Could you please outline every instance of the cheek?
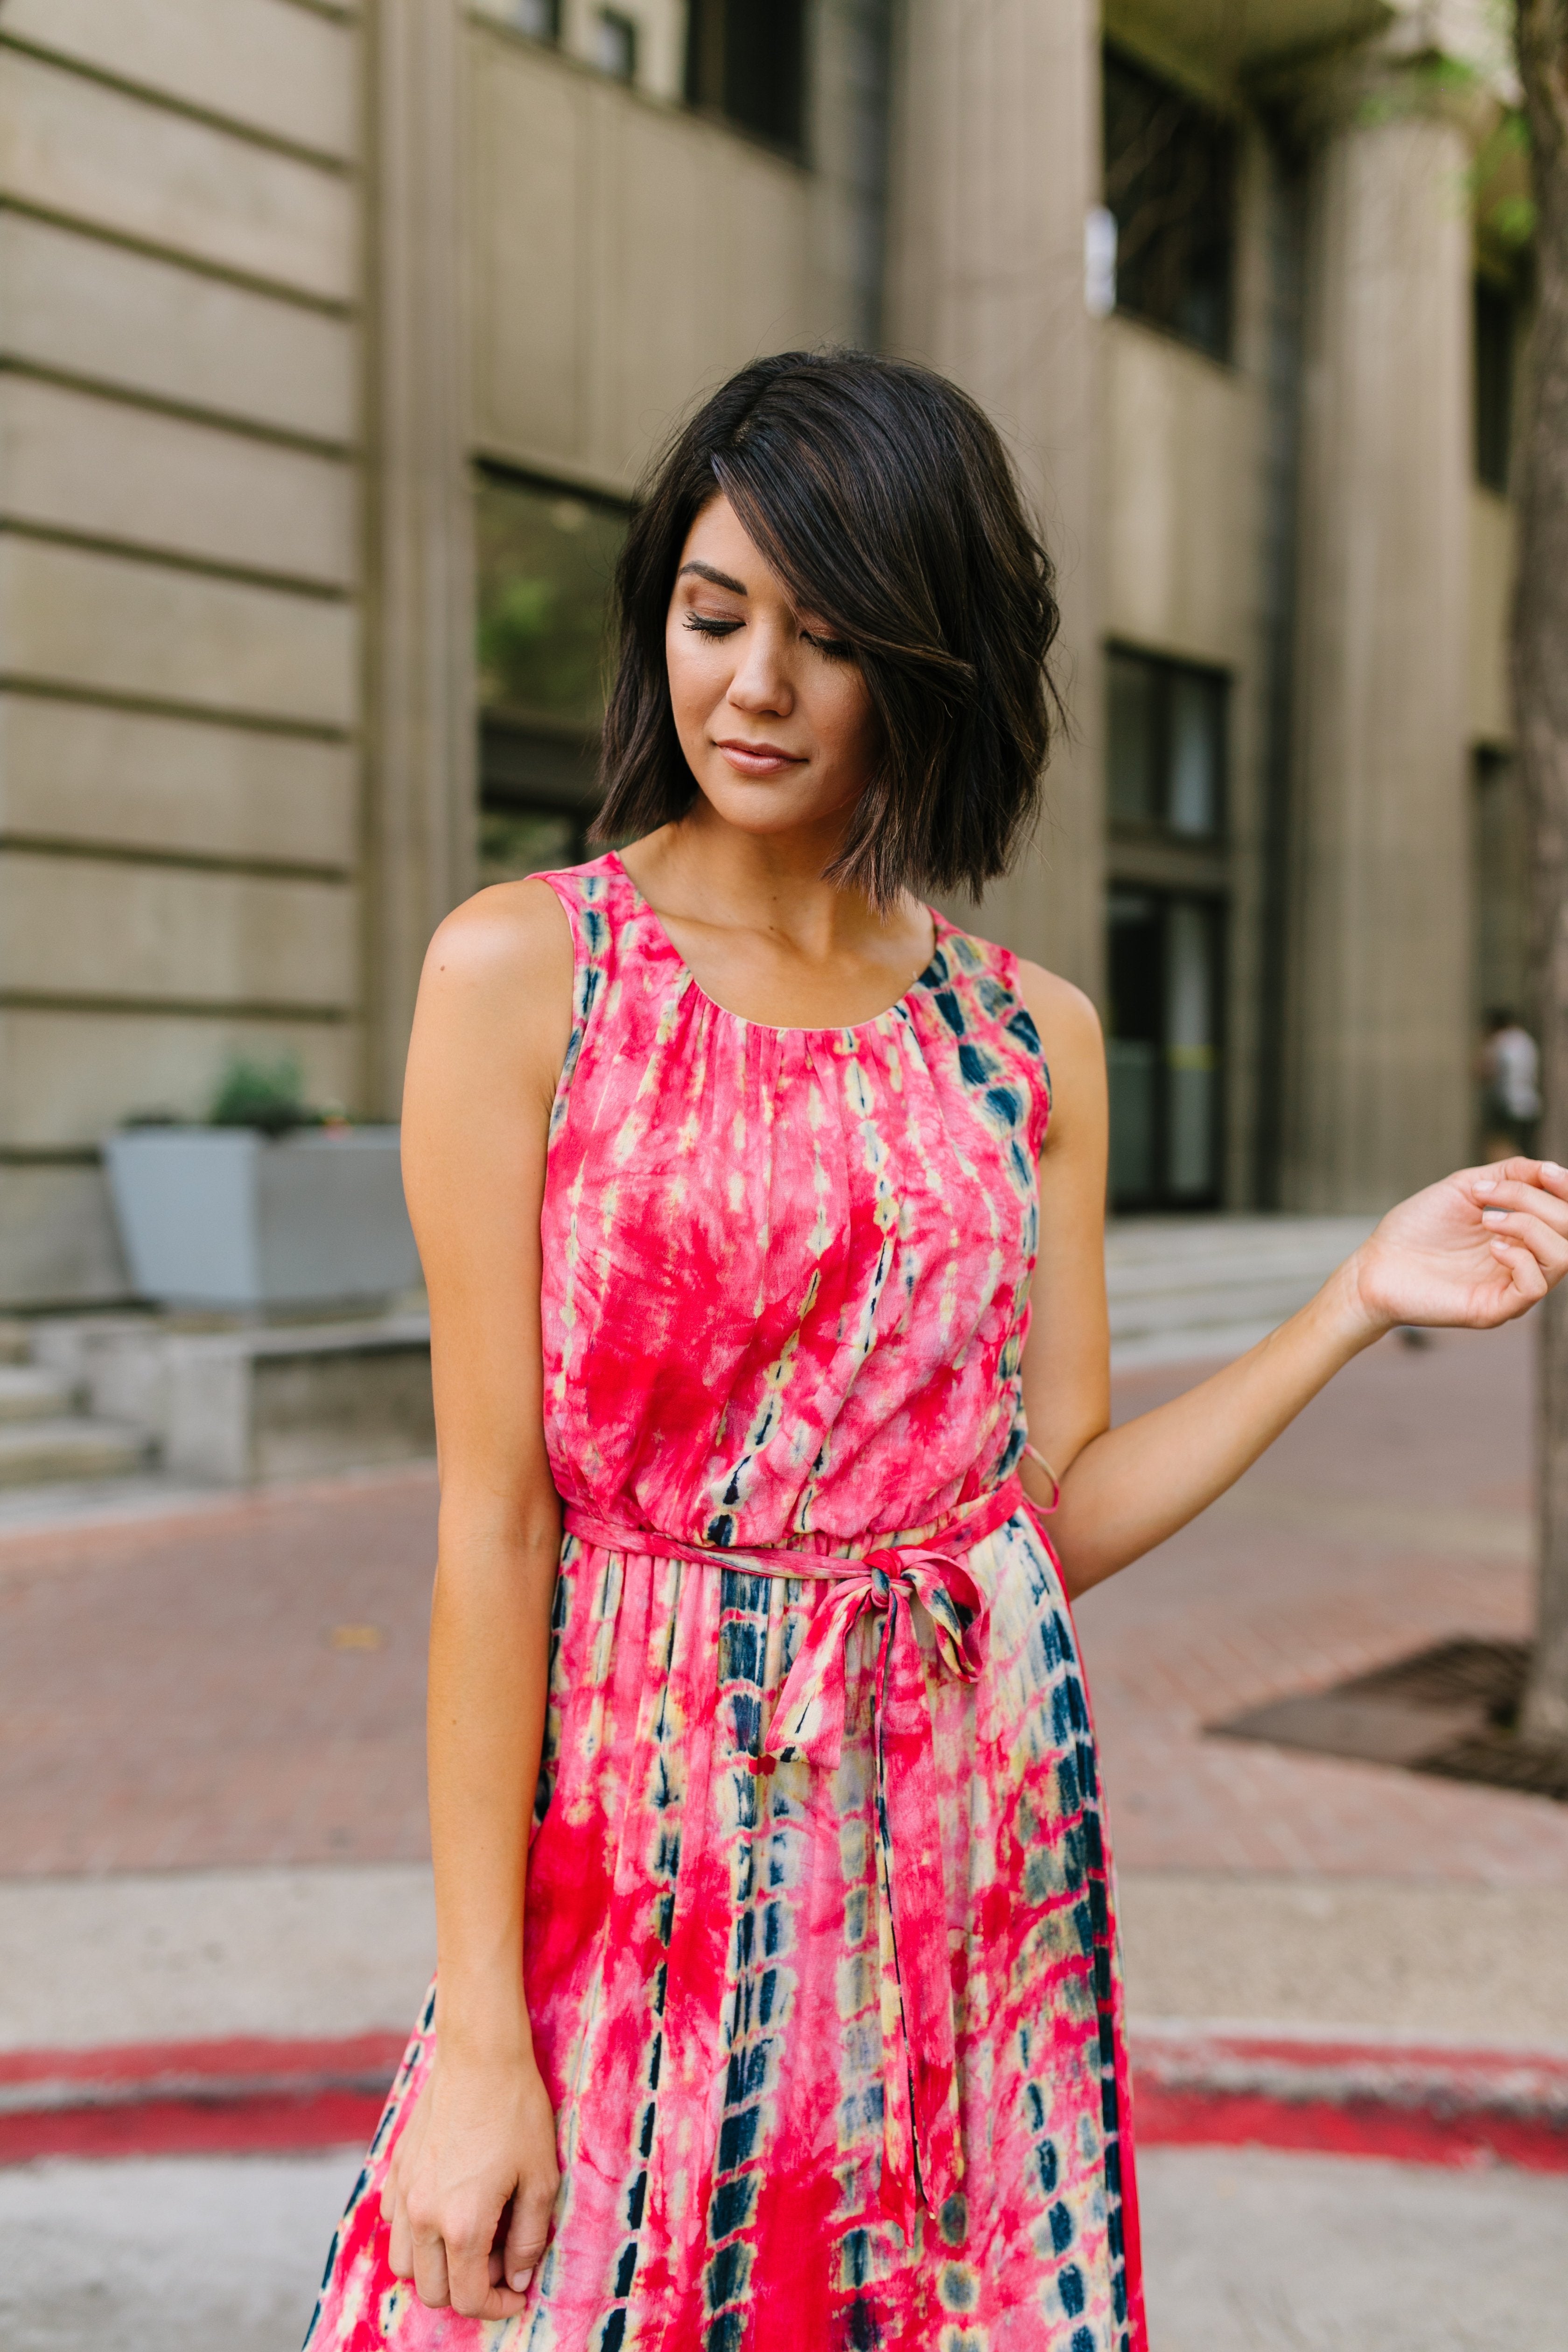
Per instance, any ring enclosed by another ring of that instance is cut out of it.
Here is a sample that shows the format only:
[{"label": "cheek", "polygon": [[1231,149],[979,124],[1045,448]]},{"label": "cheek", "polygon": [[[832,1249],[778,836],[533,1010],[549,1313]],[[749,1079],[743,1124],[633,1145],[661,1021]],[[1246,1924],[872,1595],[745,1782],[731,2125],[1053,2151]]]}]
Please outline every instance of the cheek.
[{"label": "cheek", "polygon": [[667,673],[672,709],[678,731],[682,734],[701,723],[713,698],[712,681],[708,673],[710,665],[702,659],[703,649],[689,632],[675,626],[667,632],[666,646]]},{"label": "cheek", "polygon": [[831,742],[837,761],[845,764],[864,765],[874,757],[880,740],[880,722],[862,677],[856,672],[835,681],[835,692],[823,707],[821,732],[825,740]]}]

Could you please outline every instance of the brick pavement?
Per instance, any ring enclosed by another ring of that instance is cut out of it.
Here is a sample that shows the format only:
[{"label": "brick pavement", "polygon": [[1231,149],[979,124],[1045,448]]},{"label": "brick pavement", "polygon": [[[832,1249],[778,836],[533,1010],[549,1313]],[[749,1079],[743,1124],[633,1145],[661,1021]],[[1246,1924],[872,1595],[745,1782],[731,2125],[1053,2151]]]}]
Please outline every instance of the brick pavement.
[{"label": "brick pavement", "polygon": [[[1532,1589],[1524,1540],[1532,1405],[1532,1333],[1520,1326],[1494,1335],[1444,1334],[1421,1350],[1387,1339],[1350,1366],[1219,1507],[1085,1601],[1079,1617],[1103,1748],[1113,1835],[1122,1868],[1341,1874],[1543,1886],[1568,1885],[1568,1809],[1539,1799],[1431,1780],[1396,1770],[1203,1737],[1203,1726],[1279,1696],[1334,1682],[1451,1634],[1520,1635],[1529,1632]],[[1125,1416],[1179,1391],[1193,1375],[1178,1370],[1119,1382],[1118,1414]],[[1326,1532],[1314,1534],[1311,1515],[1321,1504]]]},{"label": "brick pavement", "polygon": [[423,1468],[291,1489],[157,1519],[0,1538],[0,1875],[232,1864],[419,1859],[427,1852],[424,1789],[424,1650],[435,1542],[434,1473]]},{"label": "brick pavement", "polygon": [[[1446,1337],[1420,1353],[1386,1341],[1351,1368],[1224,1506],[1082,1605],[1081,1628],[1099,1715],[1119,1857],[1124,1868],[1366,1874],[1543,1886],[1568,1884],[1568,1807],[1203,1737],[1202,1725],[1247,1706],[1373,1665],[1448,1633],[1519,1633],[1529,1622],[1521,1515],[1527,1505],[1531,1337]],[[426,1852],[423,1791],[423,1650],[434,1539],[434,1480],[419,1470],[289,1490],[132,1524],[0,1537],[0,1875],[262,1864],[416,1860]],[[1198,1376],[1180,1370],[1121,1382],[1119,1409],[1136,1410]]]}]

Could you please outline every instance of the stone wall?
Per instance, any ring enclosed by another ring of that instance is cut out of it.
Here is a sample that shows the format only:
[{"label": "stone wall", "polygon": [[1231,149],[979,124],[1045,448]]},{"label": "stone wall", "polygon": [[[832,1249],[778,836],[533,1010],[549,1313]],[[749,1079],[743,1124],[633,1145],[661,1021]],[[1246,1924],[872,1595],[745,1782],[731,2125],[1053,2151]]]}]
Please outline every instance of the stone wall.
[{"label": "stone wall", "polygon": [[297,1053],[317,1096],[353,1101],[357,1092],[361,499],[359,364],[360,34],[351,10],[280,0],[11,0],[0,28],[0,1295],[16,1304],[104,1299],[123,1285],[95,1150],[103,1130],[138,1110],[201,1112],[229,1055]]},{"label": "stone wall", "polygon": [[8,0],[0,28],[0,1301],[21,1307],[110,1301],[125,1286],[97,1152],[103,1133],[139,1111],[201,1116],[230,1056],[298,1055],[312,1096],[395,1118],[408,1023],[429,930],[474,884],[471,464],[476,457],[622,493],[691,395],[760,351],[855,336],[867,314],[868,195],[853,91],[859,0],[826,0],[816,16],[811,170],[679,108],[679,11],[663,0],[640,6],[639,88],[594,71],[592,11],[570,7],[557,52],[454,0]]}]

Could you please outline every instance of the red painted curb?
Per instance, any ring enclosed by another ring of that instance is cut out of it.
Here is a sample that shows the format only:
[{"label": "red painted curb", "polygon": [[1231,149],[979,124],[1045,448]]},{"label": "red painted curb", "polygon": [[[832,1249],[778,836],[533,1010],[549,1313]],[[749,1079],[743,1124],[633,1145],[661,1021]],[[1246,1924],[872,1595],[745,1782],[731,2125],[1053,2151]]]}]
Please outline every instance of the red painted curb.
[{"label": "red painted curb", "polygon": [[1442,2046],[1211,2032],[1187,2028],[1162,2032],[1144,2028],[1131,2032],[1135,2137],[1142,2145],[1263,2147],[1448,2167],[1500,2162],[1536,2171],[1568,2172],[1568,2059],[1560,2054],[1447,2048]]},{"label": "red painted curb", "polygon": [[1553,2123],[1482,2113],[1445,2115],[1397,2109],[1370,2102],[1286,2101],[1261,2095],[1170,2091],[1133,2075],[1134,2137],[1137,2147],[1248,2147],[1344,2157],[1382,2158],[1414,2165],[1460,2168],[1500,2163],[1535,2172],[1568,2173],[1568,2132]]},{"label": "red painted curb", "polygon": [[116,2097],[155,2095],[163,2085],[186,2083],[214,2085],[229,2080],[239,2085],[280,2080],[357,2078],[367,2074],[388,2082],[406,2043],[406,2034],[380,2032],[350,2037],[296,2039],[254,2036],[158,2043],[137,2043],[72,2050],[0,2052],[0,2112],[17,2104],[72,2104],[74,2093],[85,2103]]},{"label": "red painted curb", "polygon": [[142,2102],[27,2112],[0,2116],[0,2167],[19,2165],[47,2158],[103,2158],[163,2155],[225,2155],[297,2154],[342,2145],[368,2145],[384,2104],[385,2087],[374,2094],[344,2090],[248,2095],[241,2098],[153,2098]]},{"label": "red painted curb", "polygon": [[0,2165],[16,2165],[46,2157],[298,2152],[370,2139],[406,2039],[402,2033],[381,2032],[324,2041],[241,2037],[181,2043],[125,2045],[84,2051],[0,2053]]},{"label": "red painted curb", "polygon": [[[1501,2163],[1534,2171],[1568,2172],[1568,2057],[1544,2054],[1137,2029],[1131,2032],[1136,2137],[1145,2146],[1252,2146],[1445,2167]],[[381,2032],[324,2041],[238,2037],[218,2041],[0,2053],[0,2166],[51,2157],[288,2153],[368,2142],[405,2044],[402,2033]]]}]

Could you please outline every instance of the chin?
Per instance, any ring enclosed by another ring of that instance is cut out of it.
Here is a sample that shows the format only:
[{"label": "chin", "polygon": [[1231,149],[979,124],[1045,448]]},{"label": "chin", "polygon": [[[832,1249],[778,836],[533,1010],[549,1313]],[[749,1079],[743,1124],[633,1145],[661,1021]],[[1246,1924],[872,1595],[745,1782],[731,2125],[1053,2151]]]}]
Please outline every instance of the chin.
[{"label": "chin", "polygon": [[828,794],[803,793],[796,787],[773,780],[744,781],[727,775],[721,779],[698,779],[699,794],[717,819],[741,832],[762,838],[843,823],[853,806],[853,798],[846,801]]}]

